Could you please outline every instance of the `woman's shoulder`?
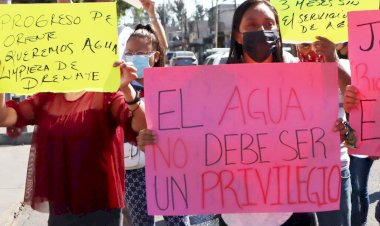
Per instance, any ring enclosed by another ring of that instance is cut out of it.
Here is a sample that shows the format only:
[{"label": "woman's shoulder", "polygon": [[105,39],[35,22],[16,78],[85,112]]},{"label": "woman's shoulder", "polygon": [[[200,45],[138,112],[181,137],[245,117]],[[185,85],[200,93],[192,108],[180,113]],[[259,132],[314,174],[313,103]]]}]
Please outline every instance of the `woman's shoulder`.
[{"label": "woman's shoulder", "polygon": [[54,98],[58,95],[58,93],[44,92],[42,93],[38,93],[34,94],[26,99],[32,101],[33,101],[34,104],[39,105],[43,105]]},{"label": "woman's shoulder", "polygon": [[110,106],[111,106],[114,101],[120,102],[124,102],[124,94],[119,90],[115,92],[110,92],[96,93],[97,99],[102,99],[103,101],[103,107],[107,108]]}]

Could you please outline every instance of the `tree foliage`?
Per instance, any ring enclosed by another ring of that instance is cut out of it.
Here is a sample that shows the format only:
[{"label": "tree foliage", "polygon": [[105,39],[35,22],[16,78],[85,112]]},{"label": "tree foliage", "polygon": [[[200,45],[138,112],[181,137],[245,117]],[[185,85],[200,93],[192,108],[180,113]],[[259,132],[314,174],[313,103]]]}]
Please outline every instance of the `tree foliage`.
[{"label": "tree foliage", "polygon": [[180,27],[183,27],[184,21],[185,21],[187,16],[186,13],[185,5],[183,1],[184,0],[174,0],[173,4],[171,6],[171,10],[175,15]]},{"label": "tree foliage", "polygon": [[196,7],[195,16],[194,14],[194,19],[197,21],[201,21],[205,19],[206,13],[206,12],[203,6],[199,4],[197,4]]},{"label": "tree foliage", "polygon": [[166,4],[161,4],[157,6],[156,10],[159,15],[160,18],[163,26],[164,28],[165,29],[167,25],[168,25],[172,18],[171,15],[170,11],[172,8],[173,7],[171,3],[170,2]]},{"label": "tree foliage", "polygon": [[211,29],[213,29],[215,26],[215,13],[213,9],[212,8],[208,10],[206,14],[207,14],[208,20],[208,24]]},{"label": "tree foliage", "polygon": [[139,8],[141,9],[134,8],[133,13],[134,19],[138,21],[138,23],[143,24],[148,20],[147,15],[144,10],[145,9]]},{"label": "tree foliage", "polygon": [[171,10],[176,16],[179,26],[182,29],[183,35],[186,41],[188,39],[187,18],[187,13],[184,2],[183,0],[174,0]]}]

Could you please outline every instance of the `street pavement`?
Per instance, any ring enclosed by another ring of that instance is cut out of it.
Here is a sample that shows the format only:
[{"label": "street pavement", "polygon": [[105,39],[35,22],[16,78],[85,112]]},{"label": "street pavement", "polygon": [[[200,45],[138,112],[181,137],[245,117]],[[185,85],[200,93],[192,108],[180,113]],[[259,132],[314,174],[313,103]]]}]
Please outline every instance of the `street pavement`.
[{"label": "street pavement", "polygon": [[[27,207],[22,206],[21,204],[23,197],[24,188],[29,150],[30,146],[28,144],[23,146],[0,146],[0,226],[47,226],[47,214],[36,212]],[[368,226],[379,226],[374,216],[376,203],[380,200],[380,160],[374,163],[371,169],[369,188],[369,192],[371,201],[368,219],[369,219]],[[155,225],[163,225],[162,222]],[[158,222],[162,218],[157,218]]]},{"label": "street pavement", "polygon": [[16,212],[20,206],[24,193],[24,187],[25,183],[29,149],[30,145],[26,146],[1,146],[0,149],[0,216],[0,226],[6,226],[13,221],[14,216],[14,212]]}]

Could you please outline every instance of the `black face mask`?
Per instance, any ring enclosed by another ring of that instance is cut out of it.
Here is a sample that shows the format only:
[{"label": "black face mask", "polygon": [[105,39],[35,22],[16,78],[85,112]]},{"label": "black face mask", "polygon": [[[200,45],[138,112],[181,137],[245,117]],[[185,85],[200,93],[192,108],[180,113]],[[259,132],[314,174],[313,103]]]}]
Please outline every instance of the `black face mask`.
[{"label": "black face mask", "polygon": [[258,63],[265,61],[269,56],[275,52],[279,41],[279,34],[277,31],[261,30],[260,31],[256,31],[248,32],[243,33],[243,50],[256,62],[260,62]]},{"label": "black face mask", "polygon": [[[348,48],[347,50],[348,46],[348,44],[346,41],[345,44],[344,42],[339,50],[337,50],[338,57],[341,59],[348,59]],[[346,53],[344,54],[341,53],[342,49],[343,49],[346,48]]]},{"label": "black face mask", "polygon": [[339,52],[338,50],[337,52],[339,59],[348,59],[348,56],[346,55],[341,54],[340,50]]}]

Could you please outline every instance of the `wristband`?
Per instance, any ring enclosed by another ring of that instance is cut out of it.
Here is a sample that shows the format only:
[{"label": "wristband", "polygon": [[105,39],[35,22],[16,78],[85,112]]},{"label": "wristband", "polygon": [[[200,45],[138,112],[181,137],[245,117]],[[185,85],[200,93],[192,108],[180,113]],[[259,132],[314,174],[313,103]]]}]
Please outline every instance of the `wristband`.
[{"label": "wristband", "polygon": [[150,16],[149,19],[151,22],[160,20],[159,14],[156,13],[154,16]]},{"label": "wristband", "polygon": [[127,105],[132,105],[138,103],[140,100],[140,91],[137,91],[136,94],[135,98],[131,101],[127,102],[129,101],[125,101]]},{"label": "wristband", "polygon": [[132,110],[128,109],[130,108],[127,109],[131,112],[132,116],[134,116],[134,112],[138,109],[140,108],[140,102],[138,102],[138,104],[136,108]]}]

